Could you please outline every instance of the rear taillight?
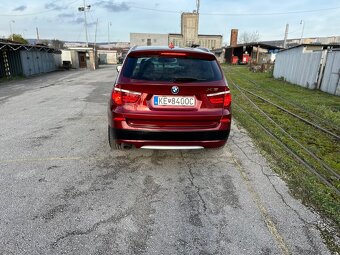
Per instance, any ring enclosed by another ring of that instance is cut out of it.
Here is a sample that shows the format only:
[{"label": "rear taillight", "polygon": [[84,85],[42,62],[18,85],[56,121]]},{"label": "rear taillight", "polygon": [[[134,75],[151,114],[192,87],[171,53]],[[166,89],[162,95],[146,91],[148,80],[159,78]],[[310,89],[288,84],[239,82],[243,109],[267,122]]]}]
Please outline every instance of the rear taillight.
[{"label": "rear taillight", "polygon": [[114,88],[114,89],[112,92],[112,100],[115,105],[122,105],[126,103],[136,103],[140,97],[142,93],[126,90],[118,88]]},{"label": "rear taillight", "polygon": [[215,105],[220,105],[226,108],[227,107],[229,107],[231,103],[231,95],[229,89],[228,91],[220,92],[212,94],[208,94],[207,96],[210,102],[211,103]]},{"label": "rear taillight", "polygon": [[228,94],[227,92],[224,96],[224,107],[229,107],[231,103],[231,100],[232,102],[230,91]]}]

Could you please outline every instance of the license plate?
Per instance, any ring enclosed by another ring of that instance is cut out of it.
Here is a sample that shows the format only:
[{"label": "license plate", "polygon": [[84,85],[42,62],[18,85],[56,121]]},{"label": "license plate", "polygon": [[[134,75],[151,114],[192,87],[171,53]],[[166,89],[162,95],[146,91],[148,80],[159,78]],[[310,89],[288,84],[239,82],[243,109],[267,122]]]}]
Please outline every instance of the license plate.
[{"label": "license plate", "polygon": [[154,105],[157,106],[195,106],[195,97],[191,96],[192,97],[173,96],[154,96]]}]

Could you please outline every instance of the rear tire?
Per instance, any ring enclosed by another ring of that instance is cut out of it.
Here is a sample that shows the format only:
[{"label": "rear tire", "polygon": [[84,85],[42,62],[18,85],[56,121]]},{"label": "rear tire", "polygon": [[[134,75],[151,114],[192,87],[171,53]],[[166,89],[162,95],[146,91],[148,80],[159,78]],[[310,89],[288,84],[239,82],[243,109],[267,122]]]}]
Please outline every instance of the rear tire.
[{"label": "rear tire", "polygon": [[111,127],[110,129],[110,126],[108,126],[108,139],[109,145],[112,151],[113,150],[121,150],[122,148],[122,146],[120,144],[116,143],[115,139],[113,139]]},{"label": "rear tire", "polygon": [[132,144],[125,144],[127,143],[118,144],[114,138],[113,137],[112,130],[109,125],[108,128],[108,140],[111,150],[125,150],[130,149],[132,148]]}]

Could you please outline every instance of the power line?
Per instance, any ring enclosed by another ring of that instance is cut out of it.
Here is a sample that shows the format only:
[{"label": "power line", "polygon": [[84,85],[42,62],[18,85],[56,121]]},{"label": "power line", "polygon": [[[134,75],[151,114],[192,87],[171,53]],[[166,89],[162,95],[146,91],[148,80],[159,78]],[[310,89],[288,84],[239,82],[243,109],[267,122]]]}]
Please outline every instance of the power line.
[{"label": "power line", "polygon": [[[295,14],[308,13],[319,12],[328,11],[332,11],[340,9],[340,6],[336,7],[326,8],[321,9],[305,10],[296,11],[280,12],[257,13],[202,13],[201,11],[200,15],[206,15],[225,16],[263,16],[284,15]],[[138,6],[130,6],[130,8],[150,11],[168,13],[174,13],[179,14],[183,12],[184,11],[170,10],[158,9],[142,7]],[[0,14],[0,16],[6,16],[10,17],[15,16],[29,16],[42,14],[50,12],[55,11],[55,9],[49,9],[51,10],[47,10],[34,13],[20,14]],[[81,0],[75,0],[67,5],[67,7],[79,1]]]},{"label": "power line", "polygon": [[202,15],[218,15],[235,16],[264,16],[281,15],[296,14],[305,13],[320,12],[334,10],[340,9],[340,7],[333,7],[331,8],[318,9],[310,10],[292,11],[284,12],[280,12],[262,13],[199,13]]},{"label": "power line", "polygon": [[146,10],[158,12],[173,13],[177,13],[175,14],[182,13],[183,11],[167,10],[157,9],[149,8],[134,6],[129,6],[134,9]]},{"label": "power line", "polygon": [[[207,13],[201,12],[200,15],[207,15],[226,16],[263,16],[282,15],[294,14],[309,13],[317,12],[330,11],[340,9],[340,7],[334,7],[330,8],[317,9],[309,10],[292,11],[284,12],[279,12],[259,13]],[[182,13],[183,11],[168,10],[160,9],[149,8],[136,6],[130,6],[131,8],[151,11],[169,13]]]}]

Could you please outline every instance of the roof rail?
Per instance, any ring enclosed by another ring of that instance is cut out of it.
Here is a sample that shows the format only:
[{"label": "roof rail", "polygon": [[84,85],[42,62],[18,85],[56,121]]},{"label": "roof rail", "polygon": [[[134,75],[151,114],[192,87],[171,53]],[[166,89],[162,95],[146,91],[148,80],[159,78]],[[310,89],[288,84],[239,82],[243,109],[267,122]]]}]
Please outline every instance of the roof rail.
[{"label": "roof rail", "polygon": [[136,45],[132,47],[131,47],[128,52],[130,52],[134,50],[139,46]]}]

